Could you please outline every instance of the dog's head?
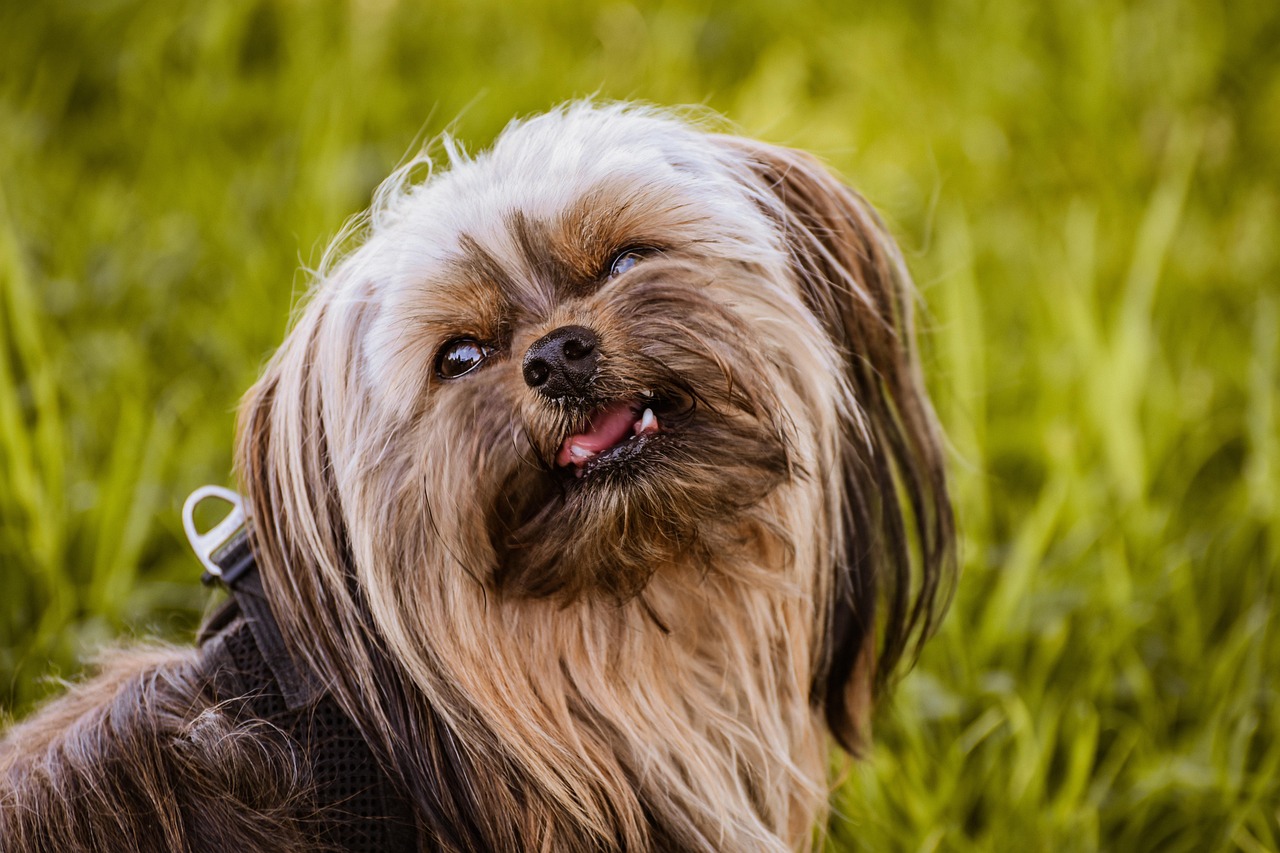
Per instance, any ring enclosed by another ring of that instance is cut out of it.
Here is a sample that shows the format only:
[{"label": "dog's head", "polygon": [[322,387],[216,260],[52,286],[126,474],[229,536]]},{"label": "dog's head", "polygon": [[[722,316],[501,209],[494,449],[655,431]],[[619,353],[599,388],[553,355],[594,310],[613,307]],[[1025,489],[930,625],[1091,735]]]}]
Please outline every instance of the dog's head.
[{"label": "dog's head", "polygon": [[451,149],[449,169],[415,184],[413,163],[383,187],[356,248],[325,270],[286,343],[245,402],[238,465],[252,504],[267,579],[298,612],[302,632],[378,635],[388,649],[412,644],[423,622],[418,602],[466,586],[484,588],[493,605],[528,599],[635,601],[663,577],[754,568],[749,583],[766,583],[769,566],[812,600],[811,701],[846,745],[854,743],[875,673],[886,674],[916,634],[928,627],[952,537],[942,453],[912,347],[910,285],[895,246],[867,205],[808,155],[696,128],[648,109],[580,104],[510,126],[489,151],[473,158]]}]

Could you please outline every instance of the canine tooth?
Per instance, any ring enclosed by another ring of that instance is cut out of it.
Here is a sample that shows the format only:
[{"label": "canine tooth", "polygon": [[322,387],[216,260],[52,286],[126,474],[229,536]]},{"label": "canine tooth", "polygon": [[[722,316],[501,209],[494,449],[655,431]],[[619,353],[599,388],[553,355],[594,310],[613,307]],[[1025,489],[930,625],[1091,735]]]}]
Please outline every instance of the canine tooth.
[{"label": "canine tooth", "polygon": [[591,459],[595,454],[591,451],[576,444],[570,447],[570,455],[574,460],[581,461],[585,461]]},{"label": "canine tooth", "polygon": [[640,392],[641,396],[648,398],[652,398],[653,394],[652,390],[646,389]]},{"label": "canine tooth", "polygon": [[646,408],[643,413],[641,420],[638,427],[638,434],[643,434],[657,431],[658,427],[657,419],[650,408]]}]

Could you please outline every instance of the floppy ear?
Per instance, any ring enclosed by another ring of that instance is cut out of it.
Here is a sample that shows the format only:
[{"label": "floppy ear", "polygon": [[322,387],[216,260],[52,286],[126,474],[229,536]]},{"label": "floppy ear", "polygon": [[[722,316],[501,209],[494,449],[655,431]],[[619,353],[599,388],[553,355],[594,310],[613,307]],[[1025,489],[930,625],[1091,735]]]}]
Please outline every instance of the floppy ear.
[{"label": "floppy ear", "polygon": [[[341,390],[326,386],[326,361],[333,358],[320,347],[328,307],[322,293],[300,315],[298,323],[241,403],[237,428],[236,472],[249,506],[253,546],[276,619],[296,653],[317,672],[327,673],[351,651],[331,643],[332,638],[358,636],[361,619],[351,594],[352,561],[333,472],[327,406],[342,406]],[[305,636],[307,643],[294,642]]]},{"label": "floppy ear", "polygon": [[844,747],[855,751],[865,738],[873,693],[883,688],[904,652],[915,651],[934,626],[953,572],[954,524],[947,488],[942,442],[920,373],[912,327],[913,288],[897,247],[870,206],[807,153],[729,137],[726,142],[746,160],[763,206],[782,233],[801,294],[842,354],[850,400],[842,401],[840,528],[841,537],[812,687],[811,700],[823,705],[830,728]]}]

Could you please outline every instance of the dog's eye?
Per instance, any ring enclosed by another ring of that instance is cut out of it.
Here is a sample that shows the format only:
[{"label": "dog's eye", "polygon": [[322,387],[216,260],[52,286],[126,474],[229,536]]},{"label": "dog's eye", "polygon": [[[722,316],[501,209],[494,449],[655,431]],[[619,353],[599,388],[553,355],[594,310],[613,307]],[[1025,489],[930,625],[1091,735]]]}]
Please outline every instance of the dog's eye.
[{"label": "dog's eye", "polygon": [[437,374],[444,379],[452,379],[460,377],[472,371],[486,360],[493,352],[493,348],[470,338],[459,338],[446,343],[441,349],[437,358],[436,367]]},{"label": "dog's eye", "polygon": [[644,250],[632,248],[625,250],[617,255],[613,260],[610,267],[609,276],[611,278],[617,277],[625,273],[637,265],[645,256]]}]

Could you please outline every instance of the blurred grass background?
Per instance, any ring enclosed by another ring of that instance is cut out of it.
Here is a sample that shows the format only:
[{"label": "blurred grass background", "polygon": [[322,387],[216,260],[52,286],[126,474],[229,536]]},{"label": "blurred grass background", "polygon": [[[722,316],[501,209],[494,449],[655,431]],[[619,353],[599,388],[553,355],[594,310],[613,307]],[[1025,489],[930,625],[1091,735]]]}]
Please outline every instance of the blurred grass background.
[{"label": "blurred grass background", "polygon": [[846,772],[829,841],[838,850],[1276,850],[1280,844],[1280,636],[1276,628],[1280,528],[1280,3],[957,0],[887,4],[686,0],[655,3],[360,2],[52,2],[0,4],[0,708],[19,715],[78,671],[86,655],[123,634],[188,638],[206,598],[177,520],[182,498],[199,483],[228,481],[233,407],[283,333],[307,265],[413,145],[449,126],[475,147],[488,142],[507,120],[585,94],[712,106],[754,135],[816,151],[874,200],[900,237],[923,292],[928,372],[953,448],[955,490],[965,539],[964,576],[947,622],[880,721],[874,755]]}]

